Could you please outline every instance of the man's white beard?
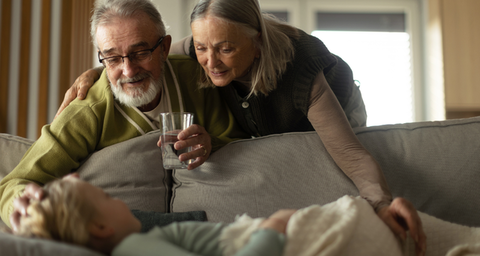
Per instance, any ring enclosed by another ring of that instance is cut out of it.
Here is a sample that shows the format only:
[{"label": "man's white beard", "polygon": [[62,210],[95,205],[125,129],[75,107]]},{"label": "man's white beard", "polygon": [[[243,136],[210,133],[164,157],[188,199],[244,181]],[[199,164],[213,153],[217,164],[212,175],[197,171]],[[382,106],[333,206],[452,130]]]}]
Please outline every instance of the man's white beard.
[{"label": "man's white beard", "polygon": [[[111,86],[110,86],[114,96],[121,104],[131,107],[140,107],[146,105],[154,100],[156,96],[160,93],[163,87],[163,74],[158,81],[154,81],[152,74],[148,72],[138,74],[132,78],[121,78],[116,81],[116,86],[110,82]],[[134,82],[143,79],[149,79],[149,87],[147,91],[144,92],[145,82],[143,86],[134,88],[125,88],[129,91],[126,93],[123,89],[122,84],[130,82]]]}]

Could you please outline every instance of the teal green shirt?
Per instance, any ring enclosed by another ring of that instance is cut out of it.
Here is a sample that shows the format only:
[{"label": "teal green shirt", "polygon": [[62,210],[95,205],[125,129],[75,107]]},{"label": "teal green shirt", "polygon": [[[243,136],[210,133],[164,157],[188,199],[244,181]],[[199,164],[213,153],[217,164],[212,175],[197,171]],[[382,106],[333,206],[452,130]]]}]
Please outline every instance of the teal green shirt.
[{"label": "teal green shirt", "polygon": [[[199,222],[182,222],[178,223],[174,223],[164,227],[155,227],[150,232],[143,234],[133,234],[124,239],[112,252],[112,256],[130,256],[134,255],[151,256],[185,256],[189,255],[222,256],[222,250],[220,246],[219,238],[223,229],[226,224]],[[285,240],[285,236],[271,229],[259,229],[251,235],[249,242],[234,255],[237,256],[281,256],[283,251]]]}]

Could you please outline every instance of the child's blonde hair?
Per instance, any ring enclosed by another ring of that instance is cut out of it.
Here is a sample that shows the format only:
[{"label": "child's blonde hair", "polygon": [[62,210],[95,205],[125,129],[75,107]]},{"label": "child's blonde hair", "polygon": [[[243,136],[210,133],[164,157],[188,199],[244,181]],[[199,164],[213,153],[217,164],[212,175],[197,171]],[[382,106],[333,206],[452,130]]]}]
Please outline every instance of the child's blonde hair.
[{"label": "child's blonde hair", "polygon": [[16,234],[20,236],[42,238],[56,240],[78,245],[87,245],[89,240],[89,234],[87,226],[94,213],[94,208],[91,202],[83,198],[80,192],[75,185],[73,180],[58,179],[44,186],[45,194],[45,198],[39,201],[37,200],[32,201],[30,205],[27,209],[28,216],[21,218],[19,230]]}]

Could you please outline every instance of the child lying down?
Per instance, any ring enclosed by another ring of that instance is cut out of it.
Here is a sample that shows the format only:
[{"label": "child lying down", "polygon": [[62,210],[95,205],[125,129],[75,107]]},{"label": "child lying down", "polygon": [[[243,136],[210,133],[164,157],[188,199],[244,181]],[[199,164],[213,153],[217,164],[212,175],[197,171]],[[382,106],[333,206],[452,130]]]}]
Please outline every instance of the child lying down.
[{"label": "child lying down", "polygon": [[[385,224],[380,220],[366,201],[358,197],[345,196],[334,202],[322,206],[316,205],[298,210],[287,209],[278,211],[267,218],[251,218],[246,215],[240,216],[231,224],[200,222],[193,221],[176,223],[163,227],[155,227],[147,233],[140,233],[141,225],[123,201],[111,197],[101,189],[79,179],[77,175],[69,175],[44,186],[46,197],[40,201],[32,202],[27,210],[28,216],[22,217],[17,235],[55,240],[83,246],[110,255],[166,255],[170,256],[185,255],[231,256],[250,255],[286,256],[309,255],[353,255],[357,256],[368,255],[414,255],[414,242],[409,236],[405,242],[399,241]],[[480,255],[480,230],[443,221],[419,212],[427,237],[427,248],[426,255],[458,256],[463,255]]]}]

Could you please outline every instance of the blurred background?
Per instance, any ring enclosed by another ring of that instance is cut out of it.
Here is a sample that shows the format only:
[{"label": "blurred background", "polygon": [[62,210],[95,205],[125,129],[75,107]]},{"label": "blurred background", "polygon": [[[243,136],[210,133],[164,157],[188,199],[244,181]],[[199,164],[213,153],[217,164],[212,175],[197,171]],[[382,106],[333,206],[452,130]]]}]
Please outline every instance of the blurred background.
[{"label": "blurred background", "polygon": [[[343,58],[352,68],[356,82],[360,87],[367,109],[369,126],[420,121],[429,121],[468,117],[480,115],[480,87],[477,83],[477,74],[480,70],[480,16],[476,14],[480,9],[480,0],[259,0],[262,10],[272,14],[292,25],[320,38],[333,53]],[[95,0],[0,0],[0,132],[12,134],[37,140],[42,126],[52,121],[65,92],[82,72],[99,64],[89,36],[89,20]],[[159,9],[174,41],[190,35],[189,15],[197,0],[152,0]]]}]

